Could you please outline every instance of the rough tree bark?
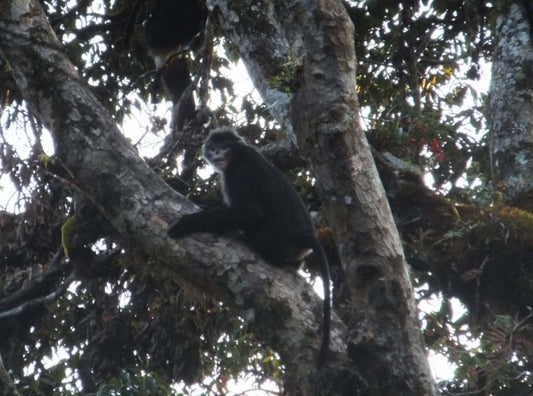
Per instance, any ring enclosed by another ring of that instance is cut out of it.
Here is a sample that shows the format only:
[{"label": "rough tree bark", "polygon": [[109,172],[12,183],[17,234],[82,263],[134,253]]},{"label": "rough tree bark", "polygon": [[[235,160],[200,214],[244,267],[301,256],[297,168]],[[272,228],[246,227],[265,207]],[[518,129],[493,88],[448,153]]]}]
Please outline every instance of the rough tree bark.
[{"label": "rough tree bark", "polygon": [[[294,133],[305,157],[309,158],[319,185],[329,224],[333,231],[343,265],[349,280],[352,299],[352,308],[348,339],[351,357],[369,385],[369,391],[381,395],[429,395],[435,393],[419,328],[410,282],[396,228],[365,137],[358,120],[358,105],[355,90],[355,57],[353,41],[353,26],[342,3],[338,1],[297,1],[235,2],[223,0],[207,1],[217,6],[222,15],[221,22],[228,36],[237,47],[265,101],[275,111],[271,98],[276,98],[272,81],[287,80],[286,65],[290,64],[292,96],[288,105]],[[271,47],[276,51],[265,51]]]},{"label": "rough tree bark", "polygon": [[[350,368],[349,357],[367,382],[368,389],[350,389],[339,383],[340,376],[321,377],[320,390],[323,394],[430,395],[435,394],[418,325],[409,279],[396,230],[363,133],[358,122],[358,109],[355,91],[355,56],[353,48],[353,28],[340,1],[265,1],[261,3],[210,1],[220,7],[222,25],[255,76],[254,69],[266,71],[254,80],[255,84],[265,90],[271,89],[270,76],[280,76],[279,60],[291,65],[293,94],[290,101],[273,91],[264,98],[288,129],[292,125],[303,153],[311,159],[326,209],[352,289],[353,305],[349,332],[335,316],[332,335],[332,352],[328,363],[330,371]],[[312,373],[320,335],[321,304],[309,286],[298,277],[268,266],[237,242],[211,235],[200,235],[174,242],[165,236],[166,220],[194,210],[193,205],[174,192],[149,169],[119,132],[115,123],[93,96],[64,54],[47,21],[37,0],[19,1],[0,0],[0,54],[7,60],[19,87],[43,124],[52,132],[58,158],[72,176],[72,180],[124,237],[160,261],[154,272],[187,281],[233,307],[253,328],[255,332],[278,351],[302,394],[313,394]],[[259,42],[272,44],[273,53],[253,52]],[[257,17],[267,17],[275,23],[257,24]],[[347,334],[349,347],[342,340]],[[261,26],[267,30],[257,35]]]},{"label": "rough tree bark", "polygon": [[497,22],[497,37],[492,66],[492,76],[487,105],[487,124],[489,132],[492,178],[495,188],[504,193],[505,196],[512,204],[533,212],[533,46],[529,33],[530,27],[523,14],[523,9],[515,4],[511,4],[501,13]]}]

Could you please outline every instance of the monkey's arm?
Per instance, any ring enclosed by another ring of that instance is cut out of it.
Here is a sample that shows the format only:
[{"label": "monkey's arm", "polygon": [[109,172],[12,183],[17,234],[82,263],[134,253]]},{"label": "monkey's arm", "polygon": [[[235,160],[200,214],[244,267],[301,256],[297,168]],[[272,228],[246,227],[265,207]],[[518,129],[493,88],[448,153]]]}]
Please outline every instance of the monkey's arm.
[{"label": "monkey's arm", "polygon": [[251,225],[259,223],[263,217],[263,210],[259,205],[251,204],[241,207],[228,207],[226,206],[214,208],[184,216],[169,226],[167,233],[172,238],[178,238],[192,233],[201,232],[220,233],[231,230],[240,230]]}]

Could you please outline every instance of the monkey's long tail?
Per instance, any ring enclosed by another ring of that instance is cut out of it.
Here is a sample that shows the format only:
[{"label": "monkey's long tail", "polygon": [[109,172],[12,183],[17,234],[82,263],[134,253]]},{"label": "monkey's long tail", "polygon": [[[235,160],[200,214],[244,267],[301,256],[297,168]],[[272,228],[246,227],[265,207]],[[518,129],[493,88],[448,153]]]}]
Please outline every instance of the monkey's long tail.
[{"label": "monkey's long tail", "polygon": [[529,27],[530,31],[531,45],[533,45],[533,5],[531,1],[532,0],[522,0],[522,4],[524,9],[524,15],[530,26]]},{"label": "monkey's long tail", "polygon": [[323,313],[322,341],[317,360],[317,368],[321,369],[325,363],[329,349],[330,339],[331,315],[331,304],[330,281],[329,264],[323,248],[318,239],[315,239],[312,244],[311,248],[318,259],[320,263],[320,267],[324,290]]}]

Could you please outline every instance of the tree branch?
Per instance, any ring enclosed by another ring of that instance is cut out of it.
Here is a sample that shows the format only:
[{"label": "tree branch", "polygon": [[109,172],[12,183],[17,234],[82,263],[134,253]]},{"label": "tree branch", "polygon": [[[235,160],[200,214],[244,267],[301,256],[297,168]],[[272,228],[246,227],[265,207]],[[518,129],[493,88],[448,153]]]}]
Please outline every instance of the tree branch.
[{"label": "tree branch", "polygon": [[413,166],[406,166],[404,162],[389,153],[374,153],[390,204],[403,238],[406,254],[411,265],[418,270],[431,273],[431,279],[436,280],[446,297],[457,297],[470,311],[470,321],[482,324],[493,324],[493,315],[525,312],[533,299],[532,288],[515,286],[533,282],[533,273],[531,266],[533,259],[533,225],[530,213],[516,208],[501,206],[483,209],[472,205],[454,205],[445,197],[435,193],[425,185],[420,170]]},{"label": "tree branch", "polygon": [[532,140],[533,120],[533,82],[531,78],[533,74],[533,45],[528,34],[530,27],[526,19],[522,8],[517,4],[505,4],[501,13],[498,14],[497,29],[498,35],[494,52],[490,85],[486,111],[489,141],[492,183],[513,205],[533,212],[533,144]]},{"label": "tree branch", "polygon": [[20,394],[13,383],[10,376],[5,367],[3,361],[1,354],[0,357],[0,396],[20,396]]},{"label": "tree branch", "polygon": [[48,268],[45,272],[35,278],[30,280],[23,288],[12,293],[7,297],[0,300],[0,310],[4,310],[18,304],[22,301],[40,295],[52,285],[58,278],[64,274],[65,270],[58,266],[64,255],[62,247],[61,247],[52,259]]},{"label": "tree branch", "polygon": [[27,301],[18,306],[13,308],[6,311],[0,312],[0,319],[18,315],[24,313],[26,310],[40,306],[55,300],[56,299],[65,292],[68,287],[75,278],[73,274],[70,274],[65,280],[57,289],[50,293],[44,296]]}]

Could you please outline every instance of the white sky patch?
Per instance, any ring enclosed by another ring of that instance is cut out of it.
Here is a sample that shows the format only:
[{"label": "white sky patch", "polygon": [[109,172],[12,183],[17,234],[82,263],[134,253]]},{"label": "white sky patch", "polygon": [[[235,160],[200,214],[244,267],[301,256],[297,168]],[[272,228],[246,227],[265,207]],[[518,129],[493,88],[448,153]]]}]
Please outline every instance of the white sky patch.
[{"label": "white sky patch", "polygon": [[[434,377],[437,381],[448,380],[453,380],[455,371],[458,367],[455,363],[450,362],[447,356],[433,350],[429,350],[428,354],[428,358],[431,371]],[[424,299],[417,305],[421,313],[427,314],[438,311],[441,307],[442,303],[442,296],[431,295],[431,297]],[[455,322],[467,312],[466,307],[456,298],[451,298],[450,301],[452,314],[450,318],[450,322]],[[472,341],[463,335],[459,335],[458,339],[462,344],[472,348],[478,345],[478,341]],[[453,333],[450,337],[454,337]]]}]

